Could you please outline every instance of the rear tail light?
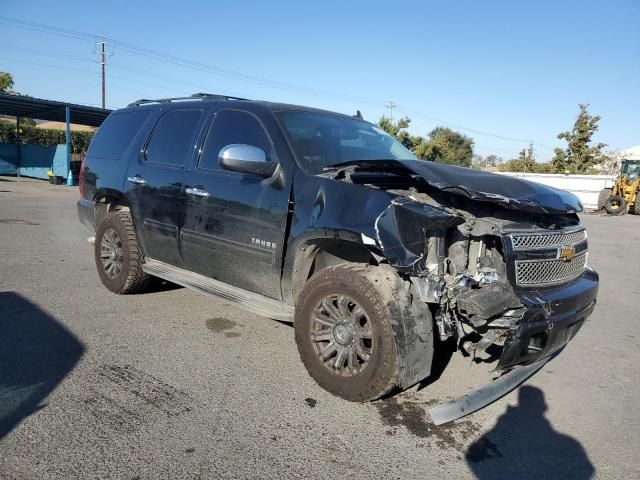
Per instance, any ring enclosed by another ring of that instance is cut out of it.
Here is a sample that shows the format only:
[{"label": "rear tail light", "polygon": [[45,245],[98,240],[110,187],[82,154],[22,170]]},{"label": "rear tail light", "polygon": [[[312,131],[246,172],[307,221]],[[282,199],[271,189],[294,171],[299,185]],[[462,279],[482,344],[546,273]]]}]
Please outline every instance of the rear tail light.
[{"label": "rear tail light", "polygon": [[81,198],[84,198],[84,192],[85,172],[85,168],[86,156],[82,161],[80,168],[78,185]]}]

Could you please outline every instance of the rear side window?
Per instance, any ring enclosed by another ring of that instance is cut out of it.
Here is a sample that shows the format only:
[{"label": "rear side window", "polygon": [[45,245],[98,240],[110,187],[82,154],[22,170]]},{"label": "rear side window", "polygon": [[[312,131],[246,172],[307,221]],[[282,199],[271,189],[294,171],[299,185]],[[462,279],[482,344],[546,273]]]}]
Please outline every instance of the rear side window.
[{"label": "rear side window", "polygon": [[202,110],[181,110],[169,111],[161,117],[153,131],[146,149],[146,160],[150,162],[176,166],[183,166],[188,158],[193,152],[196,135],[196,129],[202,115]]},{"label": "rear side window", "polygon": [[98,130],[90,146],[88,153],[91,157],[117,160],[121,158],[133,139],[149,116],[151,111],[145,110],[113,113],[105,120]]},{"label": "rear side window", "polygon": [[252,115],[245,112],[233,110],[223,110],[216,114],[207,134],[202,154],[197,168],[208,169],[220,169],[218,162],[219,151],[224,147],[231,144],[246,144],[261,148],[269,160],[271,148],[271,143],[264,129],[259,121]]}]

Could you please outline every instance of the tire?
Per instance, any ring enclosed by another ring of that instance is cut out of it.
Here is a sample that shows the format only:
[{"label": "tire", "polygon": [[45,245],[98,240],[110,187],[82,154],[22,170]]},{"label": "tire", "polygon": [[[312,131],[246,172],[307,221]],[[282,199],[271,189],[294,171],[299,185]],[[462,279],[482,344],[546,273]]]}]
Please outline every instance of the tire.
[{"label": "tire", "polygon": [[607,198],[604,203],[604,208],[609,214],[614,215],[618,215],[626,213],[626,208],[627,204],[626,200],[622,197],[617,195],[612,195]]},{"label": "tire", "polygon": [[[381,268],[367,265],[346,263],[326,268],[313,275],[301,292],[296,309],[294,326],[296,342],[301,359],[312,378],[323,388],[333,394],[349,401],[362,402],[374,400],[390,392],[399,385],[400,368],[395,336],[393,316],[382,290],[393,285],[393,280],[385,281],[372,280],[367,275],[367,269]],[[341,319],[330,325],[323,326],[315,319],[320,317],[324,322],[331,315],[325,305],[330,305]],[[342,335],[340,328],[349,329],[349,323],[354,327],[351,331],[353,344],[349,347],[339,343],[348,341],[349,335]],[[345,356],[339,366],[335,368],[335,363],[339,361],[340,350],[356,351],[355,363],[353,357]],[[330,348],[331,342],[338,350],[323,362],[320,355]],[[311,339],[314,331],[317,339],[327,337],[327,341],[315,341]],[[349,320],[341,306],[350,312]],[[366,343],[366,336],[370,337],[368,349]],[[353,370],[354,362],[358,367]],[[365,314],[358,318],[359,313]]]},{"label": "tire", "polygon": [[608,197],[611,196],[612,190],[611,188],[605,188],[600,191],[597,202],[597,209],[601,211],[604,207],[605,202]]},{"label": "tire", "polygon": [[97,227],[94,248],[94,255],[97,270],[103,285],[116,294],[130,294],[142,292],[147,288],[151,277],[142,270],[144,259],[138,243],[133,223],[129,211],[120,210],[108,214]]},{"label": "tire", "polygon": [[630,210],[634,215],[640,215],[640,192],[638,192],[635,199],[634,203]]}]

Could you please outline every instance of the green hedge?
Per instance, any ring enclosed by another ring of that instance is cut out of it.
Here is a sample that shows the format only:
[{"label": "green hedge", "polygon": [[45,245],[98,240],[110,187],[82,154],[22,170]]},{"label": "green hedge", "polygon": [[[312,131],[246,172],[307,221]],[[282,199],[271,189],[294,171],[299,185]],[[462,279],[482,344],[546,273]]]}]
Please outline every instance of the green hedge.
[{"label": "green hedge", "polygon": [[[66,136],[64,130],[48,129],[25,126],[21,127],[20,144],[33,144],[43,146],[47,146],[66,143]],[[72,153],[85,153],[95,132],[79,131],[71,131],[71,149]],[[0,143],[16,143],[16,125],[8,122],[0,122]]]}]

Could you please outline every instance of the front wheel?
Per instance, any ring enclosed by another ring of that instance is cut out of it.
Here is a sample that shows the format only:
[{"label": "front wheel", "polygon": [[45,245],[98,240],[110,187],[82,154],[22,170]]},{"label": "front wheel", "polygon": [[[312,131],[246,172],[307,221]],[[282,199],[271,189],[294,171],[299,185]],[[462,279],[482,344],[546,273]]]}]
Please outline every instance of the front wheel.
[{"label": "front wheel", "polygon": [[128,294],[142,292],[148,285],[150,276],[143,272],[142,267],[144,260],[137,239],[133,223],[129,211],[119,210],[108,214],[98,226],[95,239],[94,250],[95,261],[99,276],[103,284],[110,290],[119,294]]},{"label": "front wheel", "polygon": [[309,373],[319,385],[331,393],[350,401],[370,401],[381,397],[398,385],[399,377],[399,365],[391,314],[380,290],[383,286],[372,283],[363,272],[367,268],[377,268],[358,264],[342,264],[321,270],[311,278],[300,294],[294,322],[296,341],[301,358]]}]

